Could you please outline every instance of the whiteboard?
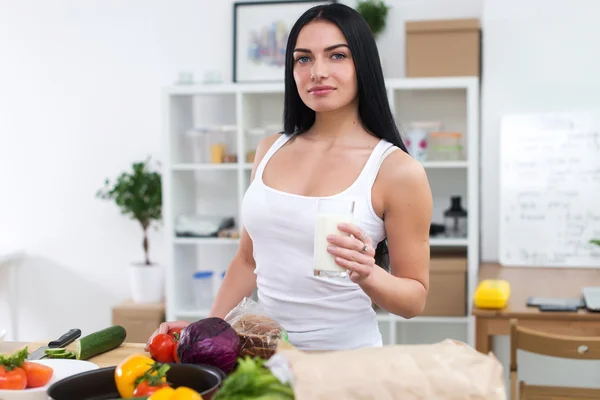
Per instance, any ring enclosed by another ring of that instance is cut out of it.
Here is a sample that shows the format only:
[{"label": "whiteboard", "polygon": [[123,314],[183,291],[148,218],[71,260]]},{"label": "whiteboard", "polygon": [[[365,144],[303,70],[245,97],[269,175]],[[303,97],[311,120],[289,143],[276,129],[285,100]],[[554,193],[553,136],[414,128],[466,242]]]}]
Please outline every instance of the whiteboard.
[{"label": "whiteboard", "polygon": [[502,119],[500,133],[500,203],[499,226],[499,262],[507,266],[568,267],[600,267],[600,248],[589,243],[590,239],[600,239],[600,133],[598,120],[590,114],[553,113],[549,114],[528,114],[508,115]]}]

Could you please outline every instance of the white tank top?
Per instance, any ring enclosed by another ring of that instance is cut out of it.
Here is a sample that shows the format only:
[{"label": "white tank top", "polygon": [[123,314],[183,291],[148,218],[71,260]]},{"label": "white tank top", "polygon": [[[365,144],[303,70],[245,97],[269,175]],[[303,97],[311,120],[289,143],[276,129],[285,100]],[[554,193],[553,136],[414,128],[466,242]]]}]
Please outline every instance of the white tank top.
[{"label": "white tank top", "polygon": [[[339,350],[382,346],[382,341],[375,312],[370,299],[359,286],[348,279],[315,277],[313,273],[314,234],[317,198],[287,193],[266,186],[262,180],[263,172],[272,155],[291,138],[291,134],[282,134],[273,144],[259,164],[253,181],[244,196],[242,207],[242,217],[244,225],[253,243],[253,253],[256,264],[258,299],[268,314],[278,322],[288,332],[290,343],[302,350]],[[375,247],[385,236],[384,224],[372,207],[371,190],[384,157],[398,147],[382,139],[376,146],[355,182],[342,192],[330,197],[352,197],[355,201],[355,216],[358,224],[372,239]]]}]

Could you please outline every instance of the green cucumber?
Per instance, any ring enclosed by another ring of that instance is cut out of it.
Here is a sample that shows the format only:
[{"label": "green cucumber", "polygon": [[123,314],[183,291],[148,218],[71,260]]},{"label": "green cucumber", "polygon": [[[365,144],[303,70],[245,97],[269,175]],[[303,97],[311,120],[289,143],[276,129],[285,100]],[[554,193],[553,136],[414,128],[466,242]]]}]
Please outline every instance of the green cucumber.
[{"label": "green cucumber", "polygon": [[75,359],[75,353],[74,353],[63,348],[50,348],[45,350],[46,357],[52,359]]},{"label": "green cucumber", "polygon": [[62,354],[67,353],[67,350],[64,348],[47,348],[49,349],[45,349],[45,354],[50,355]]},{"label": "green cucumber", "polygon": [[115,325],[93,333],[81,338],[76,341],[75,355],[77,360],[86,360],[119,347],[126,340],[126,332],[125,328],[119,325]]}]

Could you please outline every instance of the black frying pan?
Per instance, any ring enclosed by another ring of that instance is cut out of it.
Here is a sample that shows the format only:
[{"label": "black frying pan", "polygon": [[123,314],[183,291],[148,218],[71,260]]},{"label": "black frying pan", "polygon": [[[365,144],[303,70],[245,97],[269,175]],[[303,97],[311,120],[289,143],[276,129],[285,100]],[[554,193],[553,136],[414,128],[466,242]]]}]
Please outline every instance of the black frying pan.
[{"label": "black frying pan", "polygon": [[[121,398],[116,387],[114,375],[116,367],[108,367],[81,373],[65,378],[51,385],[48,391],[49,398],[53,400],[109,400]],[[200,393],[204,400],[210,400],[219,388],[226,376],[220,369],[207,365],[181,364],[169,364],[170,368],[166,374],[167,381],[175,388],[179,386],[186,386]]]}]

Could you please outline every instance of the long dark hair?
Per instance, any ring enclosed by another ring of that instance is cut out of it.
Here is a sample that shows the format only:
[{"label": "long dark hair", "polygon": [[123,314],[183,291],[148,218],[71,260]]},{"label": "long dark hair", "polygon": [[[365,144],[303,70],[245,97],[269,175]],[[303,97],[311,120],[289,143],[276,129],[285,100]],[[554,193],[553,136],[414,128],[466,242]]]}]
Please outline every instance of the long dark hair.
[{"label": "long dark hair", "polygon": [[[402,150],[408,153],[388,101],[384,78],[376,42],[368,24],[358,12],[352,8],[340,3],[335,3],[312,7],[299,18],[290,31],[286,49],[285,74],[284,115],[283,117],[284,132],[300,134],[308,130],[313,124],[315,120],[315,112],[302,101],[298,92],[293,75],[293,54],[300,31],[308,23],[317,20],[326,20],[335,24],[341,31],[347,40],[352,56],[356,72],[358,93],[358,109],[360,120],[363,126],[370,134],[381,139],[385,139]],[[386,240],[382,240],[376,250],[375,258],[378,265],[389,271],[389,261]]]}]

